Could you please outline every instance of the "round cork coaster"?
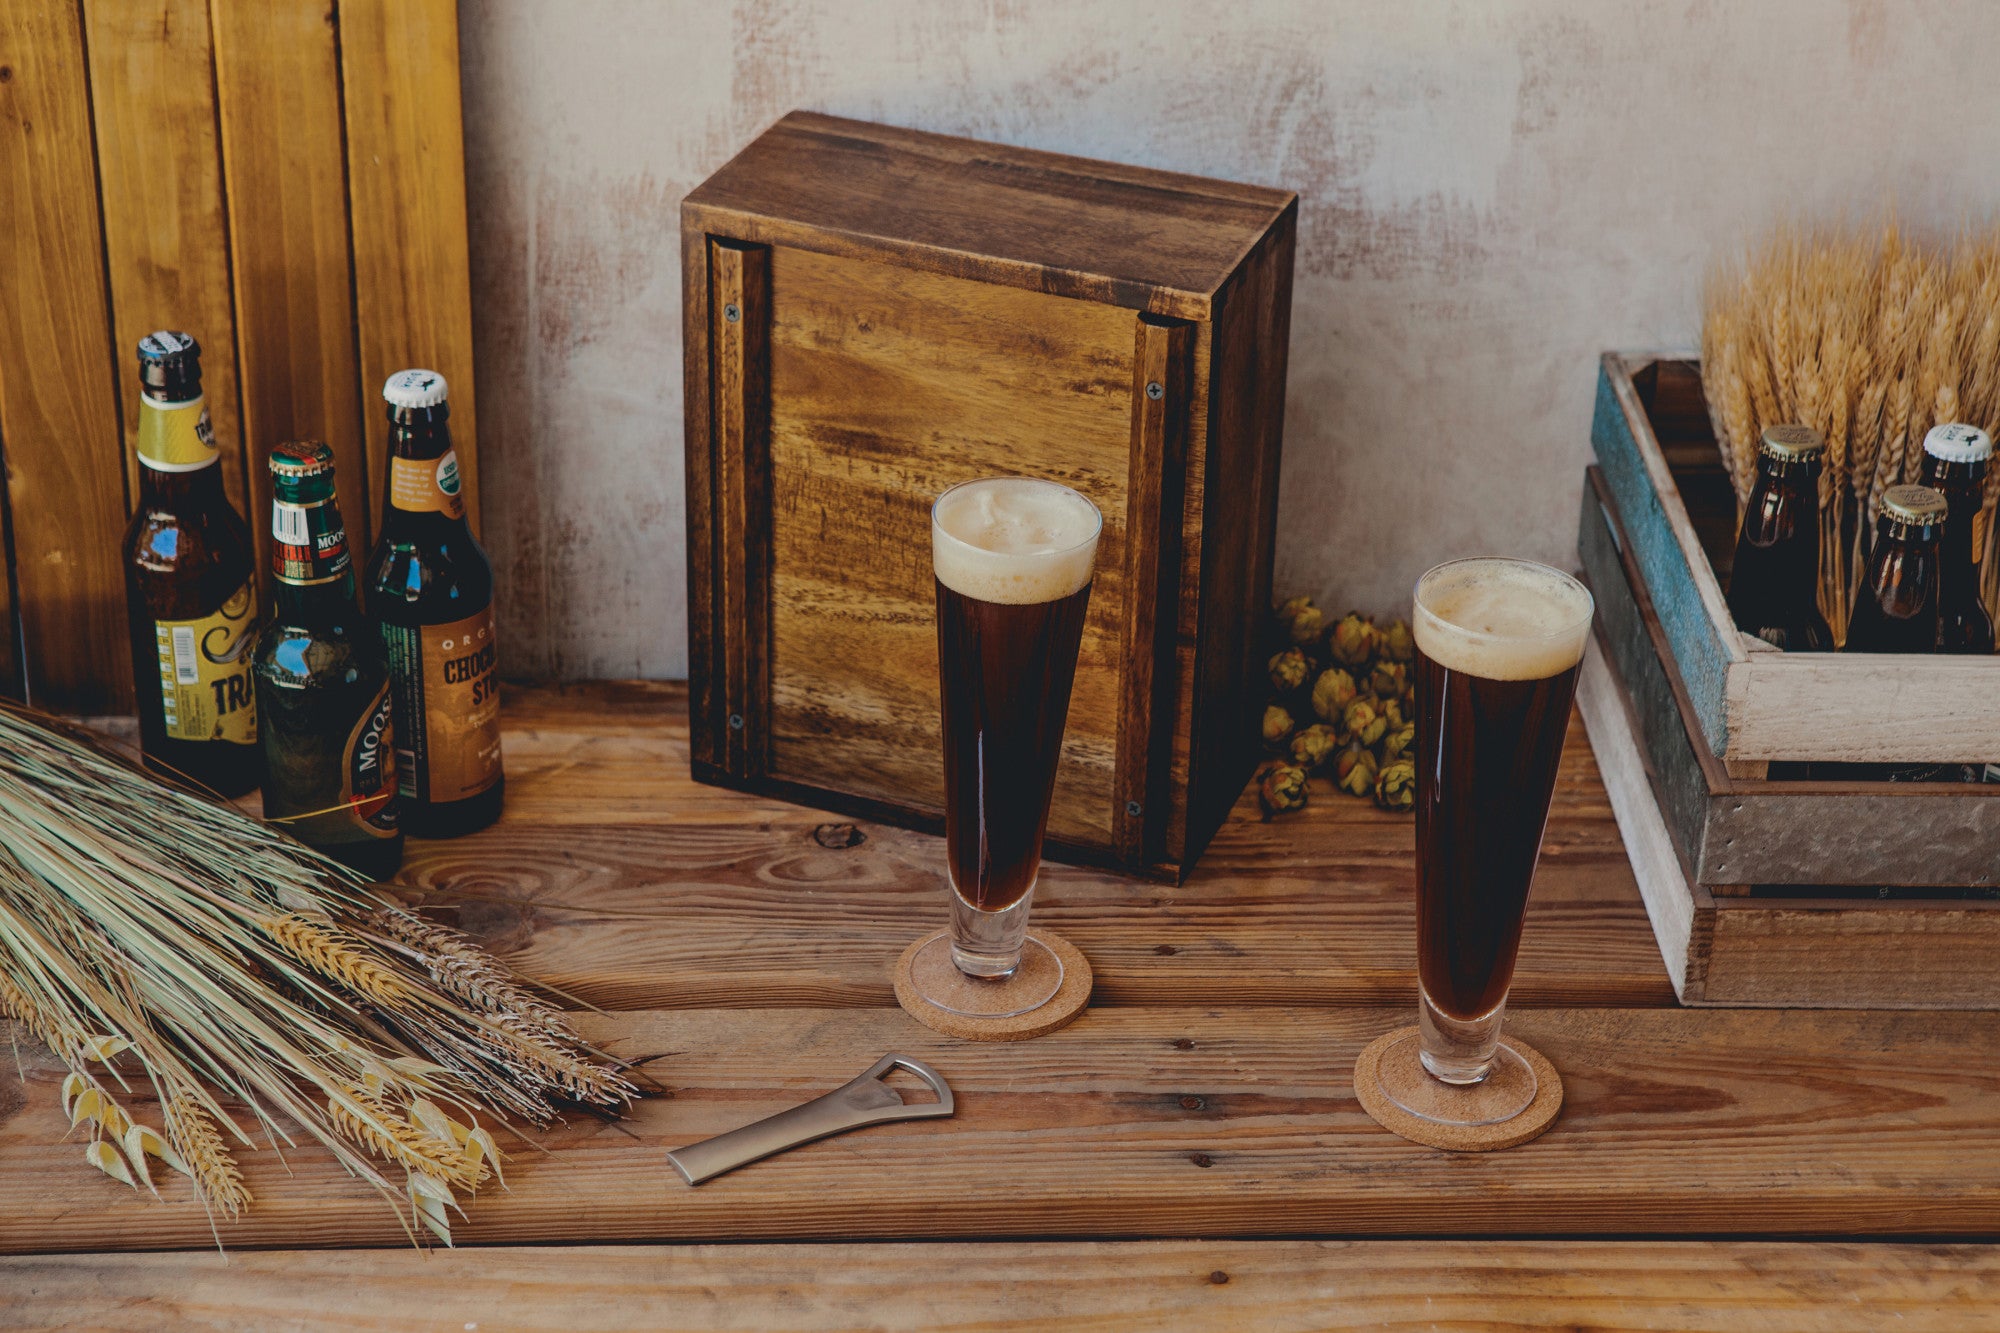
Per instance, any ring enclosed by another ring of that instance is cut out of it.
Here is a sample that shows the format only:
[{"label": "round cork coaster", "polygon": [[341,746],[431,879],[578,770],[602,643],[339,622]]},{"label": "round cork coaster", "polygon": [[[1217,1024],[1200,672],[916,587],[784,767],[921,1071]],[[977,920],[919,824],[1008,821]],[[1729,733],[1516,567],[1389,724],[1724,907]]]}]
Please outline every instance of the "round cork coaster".
[{"label": "round cork coaster", "polygon": [[[930,1002],[917,992],[912,973],[913,962],[924,946],[945,936],[940,930],[911,944],[898,959],[894,975],[894,990],[901,1007],[921,1024],[946,1035],[972,1041],[1009,1041],[1029,1039],[1048,1034],[1072,1022],[1086,1006],[1094,981],[1092,969],[1080,950],[1059,936],[1039,931],[1031,935],[1021,971],[1007,981],[991,982],[959,977],[950,979],[986,1008],[1006,1009],[1005,999],[1010,989],[1033,994],[1043,993],[1056,967],[1060,967],[1060,980],[1054,994],[1045,1003],[1021,1013],[990,1017],[958,1012]],[[1031,947],[1038,941],[1046,952],[1038,954]]]},{"label": "round cork coaster", "polygon": [[[1354,1090],[1364,1110],[1383,1127],[1404,1138],[1426,1146],[1454,1152],[1487,1152],[1507,1149],[1531,1141],[1546,1131],[1556,1120],[1564,1095],[1562,1080],[1550,1062],[1539,1052],[1514,1037],[1502,1037],[1502,1046],[1511,1049],[1532,1073],[1536,1084],[1532,1100],[1520,1113],[1495,1123],[1476,1125],[1444,1123],[1414,1114],[1390,1099],[1383,1088],[1380,1076],[1384,1054],[1404,1042],[1417,1040],[1418,1028],[1411,1026],[1390,1032],[1370,1043],[1361,1053],[1354,1068]],[[1432,1080],[1433,1092],[1445,1087]]]}]

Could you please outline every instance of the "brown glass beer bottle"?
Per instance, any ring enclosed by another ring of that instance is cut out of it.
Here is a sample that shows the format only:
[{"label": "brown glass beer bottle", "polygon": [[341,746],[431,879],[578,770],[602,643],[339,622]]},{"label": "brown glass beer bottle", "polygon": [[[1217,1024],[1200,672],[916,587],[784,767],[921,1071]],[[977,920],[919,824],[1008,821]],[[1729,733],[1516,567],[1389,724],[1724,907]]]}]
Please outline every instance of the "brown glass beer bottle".
[{"label": "brown glass beer bottle", "polygon": [[1820,544],[1818,493],[1824,446],[1820,433],[1803,425],[1775,425],[1764,430],[1760,446],[1757,478],[1746,509],[1736,545],[1727,602],[1738,629],[1789,651],[1831,652],[1835,646],[1832,632],[1817,603]]},{"label": "brown glass beer bottle", "polygon": [[262,769],[251,666],[257,606],[249,528],[227,499],[201,385],[200,348],[193,336],[163,330],[139,340],[140,391],[138,428],[139,496],[122,548],[142,753],[149,767],[186,778],[224,796],[242,795],[258,785]]},{"label": "brown glass beer bottle", "polygon": [[1859,591],[1849,622],[1845,651],[1861,653],[1930,653],[1937,650],[1939,615],[1939,539],[1948,506],[1943,494],[1922,484],[1891,487],[1885,495],[1866,581]]},{"label": "brown glass beer bottle", "polygon": [[503,798],[491,565],[466,522],[463,486],[448,427],[447,385],[441,374],[419,369],[392,374],[383,390],[391,425],[389,466],[378,538],[363,578],[365,608],[379,628],[390,664],[403,828],[419,836],[453,836],[483,827],[499,816]]},{"label": "brown glass beer bottle", "polygon": [[1991,438],[1980,429],[1963,423],[1936,426],[1926,434],[1922,482],[1944,495],[1948,509],[1939,543],[1940,652],[1958,654],[1991,654],[1995,647],[1995,627],[1979,593],[1979,571],[1984,558],[1989,516],[1984,507],[1984,485],[1992,454]]},{"label": "brown glass beer bottle", "polygon": [[388,666],[379,635],[360,615],[348,542],[335,491],[334,456],[324,443],[305,441],[276,445],[268,462],[273,484],[272,543],[274,609],[257,642],[255,669],[266,770],[263,793],[264,816],[307,845],[377,878],[387,878],[398,866],[402,851]]}]

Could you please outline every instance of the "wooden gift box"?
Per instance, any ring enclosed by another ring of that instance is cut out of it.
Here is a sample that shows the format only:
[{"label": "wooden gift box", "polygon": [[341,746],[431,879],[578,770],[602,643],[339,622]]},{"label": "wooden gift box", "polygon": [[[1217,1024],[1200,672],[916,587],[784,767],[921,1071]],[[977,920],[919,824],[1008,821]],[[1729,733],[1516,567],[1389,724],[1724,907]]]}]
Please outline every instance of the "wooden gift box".
[{"label": "wooden gift box", "polygon": [[1979,762],[2000,759],[2000,655],[1911,658],[1870,654],[1788,654],[1763,648],[1736,631],[1723,597],[1734,542],[1735,507],[1701,394],[1698,365],[1686,359],[1613,353],[1603,356],[1592,443],[1630,537],[1635,561],[1658,615],[1708,748],[1743,773],[1777,760]]},{"label": "wooden gift box", "polygon": [[1685,1003],[1723,1005],[2000,1008],[2000,901],[1975,888],[1955,891],[1927,885],[1991,886],[2000,839],[2000,803],[1977,785],[1868,782],[1780,782],[1734,776],[1707,748],[1692,701],[1635,558],[1635,545],[1602,472],[1592,467],[1584,490],[1578,554],[1597,603],[1596,632],[1579,684],[1578,701],[1673,985]]},{"label": "wooden gift box", "polygon": [[1178,879],[1218,827],[1256,765],[1263,675],[1256,633],[1269,602],[1296,214],[1293,194],[793,112],[687,196],[682,208],[692,761],[697,778],[926,829],[939,827],[943,790],[928,506],[950,484],[984,475],[1025,474],[1060,480],[1092,498],[1105,521],[1049,826],[1050,854]]}]

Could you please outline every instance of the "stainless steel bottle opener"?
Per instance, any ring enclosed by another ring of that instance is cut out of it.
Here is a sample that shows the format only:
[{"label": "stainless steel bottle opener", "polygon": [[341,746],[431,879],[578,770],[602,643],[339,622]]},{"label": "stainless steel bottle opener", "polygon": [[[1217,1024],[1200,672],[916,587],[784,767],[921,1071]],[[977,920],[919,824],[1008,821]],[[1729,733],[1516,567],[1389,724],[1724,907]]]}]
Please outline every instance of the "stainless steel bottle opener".
[{"label": "stainless steel bottle opener", "polygon": [[[696,1185],[737,1168],[800,1145],[857,1128],[894,1121],[948,1117],[954,1113],[953,1093],[938,1072],[918,1060],[891,1053],[843,1086],[813,1100],[735,1130],[668,1153],[669,1160],[690,1185]],[[894,1068],[906,1069],[926,1083],[939,1099],[936,1103],[905,1103],[900,1093],[882,1080]]]}]

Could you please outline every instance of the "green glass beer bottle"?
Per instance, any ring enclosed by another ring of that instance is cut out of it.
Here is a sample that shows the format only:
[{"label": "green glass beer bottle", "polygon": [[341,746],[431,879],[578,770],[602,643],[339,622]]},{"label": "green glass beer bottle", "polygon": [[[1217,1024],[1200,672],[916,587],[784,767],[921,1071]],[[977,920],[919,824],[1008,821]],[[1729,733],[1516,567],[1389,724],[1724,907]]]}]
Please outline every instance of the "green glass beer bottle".
[{"label": "green glass beer bottle", "polygon": [[257,611],[250,532],[226,496],[202,389],[199,344],[186,333],[163,331],[146,336],[137,344],[141,381],[137,442],[140,493],[121,546],[142,753],[149,767],[185,778],[223,796],[240,796],[257,786],[262,770],[250,659]]},{"label": "green glass beer bottle", "polygon": [[348,544],[336,497],[333,453],[324,443],[305,441],[276,445],[271,454],[274,611],[256,643],[255,674],[265,760],[264,817],[317,850],[380,879],[392,874],[402,858],[403,835],[398,822],[396,760],[388,663],[379,636],[359,612]]},{"label": "green glass beer bottle", "polygon": [[381,632],[392,674],[403,826],[417,836],[454,836],[484,827],[500,815],[503,795],[491,564],[467,526],[462,480],[452,446],[445,378],[432,371],[415,369],[392,374],[383,388],[390,422],[390,456],[379,534],[362,581],[366,610]]}]

